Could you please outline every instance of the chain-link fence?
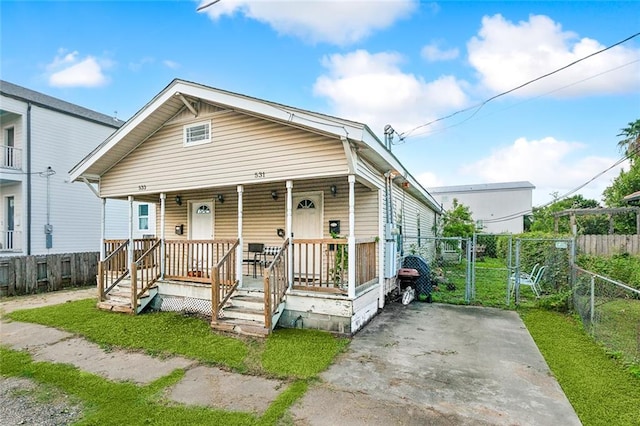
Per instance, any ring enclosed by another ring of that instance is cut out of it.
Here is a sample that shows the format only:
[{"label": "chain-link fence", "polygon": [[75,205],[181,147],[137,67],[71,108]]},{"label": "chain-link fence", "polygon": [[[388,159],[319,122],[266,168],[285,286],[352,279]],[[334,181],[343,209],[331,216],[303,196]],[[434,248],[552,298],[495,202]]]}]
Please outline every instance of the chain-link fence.
[{"label": "chain-link fence", "polygon": [[507,301],[509,279],[512,269],[512,253],[513,237],[508,234],[474,234],[472,242],[472,257],[473,261],[472,276],[472,302],[486,306],[504,306]]},{"label": "chain-link fence", "polygon": [[559,301],[567,301],[571,288],[571,269],[575,261],[575,245],[573,239],[520,238],[516,238],[513,254],[513,272],[509,279],[508,303],[512,301],[519,305],[528,304],[532,305],[541,297],[559,295],[564,297],[558,297]]},{"label": "chain-link fence", "polygon": [[469,303],[472,297],[471,292],[471,239],[453,237],[449,238],[445,237],[419,237],[405,235],[403,238],[402,255],[418,255],[425,259],[429,266],[434,291],[431,299],[435,302],[451,303],[458,304]]},{"label": "chain-link fence", "polygon": [[573,308],[579,314],[586,329],[596,341],[602,344],[612,353],[628,362],[635,363],[640,363],[640,291],[624,284],[574,266],[573,271]]}]

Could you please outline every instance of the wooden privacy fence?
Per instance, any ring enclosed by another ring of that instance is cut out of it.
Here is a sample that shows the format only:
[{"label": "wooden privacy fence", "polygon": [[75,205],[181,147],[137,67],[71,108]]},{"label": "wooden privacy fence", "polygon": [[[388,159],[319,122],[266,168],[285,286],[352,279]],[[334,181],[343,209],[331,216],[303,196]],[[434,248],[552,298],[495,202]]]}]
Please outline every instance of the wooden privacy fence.
[{"label": "wooden privacy fence", "polygon": [[81,253],[72,253],[32,256],[17,256],[0,258],[0,297],[30,294],[41,292],[61,290],[68,287],[87,286],[96,286],[96,280],[99,252],[83,252]]},{"label": "wooden privacy fence", "polygon": [[576,246],[578,253],[582,253],[601,256],[609,256],[622,253],[628,253],[632,255],[636,255],[640,254],[640,235],[636,234],[632,235],[578,235],[576,238]]}]

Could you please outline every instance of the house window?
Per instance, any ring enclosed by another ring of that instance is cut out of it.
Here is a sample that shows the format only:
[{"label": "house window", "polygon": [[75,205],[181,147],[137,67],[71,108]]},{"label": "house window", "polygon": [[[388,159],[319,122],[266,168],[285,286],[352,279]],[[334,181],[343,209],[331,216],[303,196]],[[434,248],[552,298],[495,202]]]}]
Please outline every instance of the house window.
[{"label": "house window", "polygon": [[297,206],[297,209],[315,209],[315,205],[313,201],[308,199],[302,199]]},{"label": "house window", "polygon": [[211,142],[211,121],[205,121],[189,124],[184,126],[184,145],[194,145],[206,143]]},{"label": "house window", "polygon": [[138,207],[138,229],[141,230],[148,230],[149,228],[149,205],[147,204],[140,204]]},{"label": "house window", "polygon": [[211,212],[210,207],[206,205],[202,205],[198,207],[196,211],[196,214],[210,214]]}]

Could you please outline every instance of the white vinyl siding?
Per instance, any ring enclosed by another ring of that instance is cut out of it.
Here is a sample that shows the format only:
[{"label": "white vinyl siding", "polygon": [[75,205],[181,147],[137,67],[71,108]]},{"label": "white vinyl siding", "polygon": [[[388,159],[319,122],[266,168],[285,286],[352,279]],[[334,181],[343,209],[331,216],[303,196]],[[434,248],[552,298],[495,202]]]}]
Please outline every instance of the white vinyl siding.
[{"label": "white vinyl siding", "polygon": [[183,148],[182,139],[183,124],[166,125],[101,177],[101,197],[121,197],[146,193],[157,193],[240,184],[255,184],[261,181],[279,181],[317,177],[343,175],[348,172],[342,141],[281,124],[234,112],[225,111],[212,114],[212,143]]},{"label": "white vinyl siding", "polygon": [[[101,201],[84,183],[67,183],[67,172],[90,151],[113,132],[114,128],[55,111],[32,104],[31,115],[31,181],[32,185],[31,228],[31,251],[32,255],[98,251],[100,247],[100,231]],[[14,145],[22,153],[22,169],[26,171],[25,132],[27,103],[20,100],[2,96],[2,109],[7,112],[17,114],[15,118],[1,123],[3,128],[11,125],[14,129]],[[21,177],[20,181],[10,187],[5,184],[0,185],[0,191],[3,196],[10,193],[15,195],[15,229],[22,237],[21,245],[25,253],[27,248],[26,185],[26,177]],[[53,228],[53,245],[51,249],[46,249],[46,237],[43,226],[47,223],[47,197],[49,201],[49,222]],[[49,188],[47,188],[47,179],[38,173],[46,171],[49,166],[55,173],[49,177]]]}]

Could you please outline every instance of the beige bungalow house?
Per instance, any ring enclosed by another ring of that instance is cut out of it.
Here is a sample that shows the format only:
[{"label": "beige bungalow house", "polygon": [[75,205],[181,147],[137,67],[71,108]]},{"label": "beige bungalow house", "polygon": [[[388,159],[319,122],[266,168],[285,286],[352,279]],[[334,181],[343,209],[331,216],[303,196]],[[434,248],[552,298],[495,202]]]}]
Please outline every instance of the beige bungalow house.
[{"label": "beige bungalow house", "polygon": [[384,306],[385,295],[394,288],[398,257],[398,218],[402,218],[403,233],[429,236],[441,211],[436,201],[409,173],[366,125],[176,79],[70,171],[70,181],[87,183],[102,200],[103,207],[111,199],[130,201],[130,230],[133,226],[133,202],[157,203],[155,239],[135,239],[132,231],[128,240],[103,240],[98,278],[99,308],[138,314],[148,305],[156,309],[197,312],[211,317],[212,328],[265,336],[276,326],[321,329],[353,335]]}]

